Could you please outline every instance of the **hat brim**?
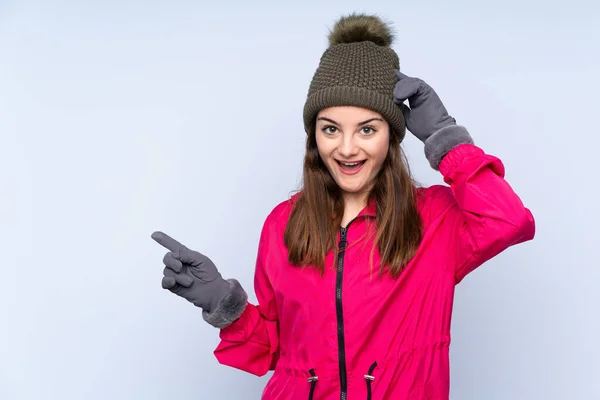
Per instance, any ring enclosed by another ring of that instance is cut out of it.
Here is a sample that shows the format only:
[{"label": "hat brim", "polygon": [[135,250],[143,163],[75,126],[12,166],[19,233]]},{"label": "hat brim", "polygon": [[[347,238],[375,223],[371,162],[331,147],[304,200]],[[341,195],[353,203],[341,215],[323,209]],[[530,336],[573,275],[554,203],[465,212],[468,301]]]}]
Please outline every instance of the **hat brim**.
[{"label": "hat brim", "polygon": [[389,97],[382,94],[365,88],[342,86],[335,86],[333,87],[328,87],[313,93],[307,98],[303,111],[305,131],[308,133],[314,126],[316,117],[319,111],[329,107],[344,106],[353,106],[365,108],[378,112],[385,118],[401,142],[404,138],[406,131],[404,116],[402,110],[403,105],[399,105],[394,102],[392,94]]}]

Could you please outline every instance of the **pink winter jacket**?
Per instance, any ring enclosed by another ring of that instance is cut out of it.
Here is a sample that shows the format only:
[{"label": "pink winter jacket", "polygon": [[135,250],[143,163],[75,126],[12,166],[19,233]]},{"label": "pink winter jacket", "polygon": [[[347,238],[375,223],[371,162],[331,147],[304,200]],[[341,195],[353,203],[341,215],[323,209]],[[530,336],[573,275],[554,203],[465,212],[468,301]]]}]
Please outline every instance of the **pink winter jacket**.
[{"label": "pink winter jacket", "polygon": [[[504,179],[504,166],[498,158],[488,155],[475,145],[465,144],[455,148],[444,157],[439,168],[447,184],[418,189],[418,206],[423,224],[423,240],[415,256],[396,280],[386,274],[380,280],[378,267],[369,268],[372,243],[360,238],[373,226],[375,210],[371,202],[339,235],[342,251],[336,269],[327,268],[323,278],[315,268],[300,268],[290,265],[283,238],[292,203],[291,199],[277,205],[267,217],[261,234],[255,273],[255,290],[259,305],[248,304],[241,317],[220,332],[221,341],[214,353],[220,363],[260,376],[275,370],[262,395],[263,400],[321,399],[370,400],[447,400],[449,396],[449,352],[451,320],[455,285],[477,267],[510,246],[533,239],[535,228],[533,216]],[[326,265],[332,265],[334,253],[329,253]],[[376,251],[374,266],[380,260]]]}]

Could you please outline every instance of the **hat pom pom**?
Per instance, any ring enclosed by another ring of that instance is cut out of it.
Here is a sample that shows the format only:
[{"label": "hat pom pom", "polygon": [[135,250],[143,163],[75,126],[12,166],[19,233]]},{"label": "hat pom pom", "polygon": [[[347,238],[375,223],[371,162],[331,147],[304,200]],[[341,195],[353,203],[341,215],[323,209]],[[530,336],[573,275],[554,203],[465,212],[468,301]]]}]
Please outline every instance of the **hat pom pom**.
[{"label": "hat pom pom", "polygon": [[390,46],[394,39],[394,35],[389,26],[378,17],[373,15],[357,14],[352,14],[343,17],[338,20],[331,31],[328,38],[330,46],[345,43],[350,43],[366,41],[370,41],[380,46]]}]

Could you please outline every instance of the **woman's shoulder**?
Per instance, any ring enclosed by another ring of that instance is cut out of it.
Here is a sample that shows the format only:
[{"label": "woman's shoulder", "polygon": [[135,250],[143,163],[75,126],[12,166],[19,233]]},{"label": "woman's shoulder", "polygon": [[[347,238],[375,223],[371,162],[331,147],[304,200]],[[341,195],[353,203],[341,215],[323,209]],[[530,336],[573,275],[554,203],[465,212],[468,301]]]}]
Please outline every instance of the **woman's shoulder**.
[{"label": "woman's shoulder", "polygon": [[265,225],[276,226],[285,226],[290,216],[295,203],[298,199],[302,192],[295,192],[286,199],[279,202],[273,206],[266,217],[265,221]]},{"label": "woman's shoulder", "polygon": [[445,185],[437,184],[430,186],[415,188],[417,208],[421,217],[424,222],[430,221],[438,217],[456,204],[454,196],[450,187]]},{"label": "woman's shoulder", "polygon": [[423,206],[428,205],[430,206],[441,202],[445,203],[448,202],[452,202],[454,198],[451,188],[449,186],[441,184],[436,184],[428,186],[419,186],[415,188],[417,203],[418,204]]}]

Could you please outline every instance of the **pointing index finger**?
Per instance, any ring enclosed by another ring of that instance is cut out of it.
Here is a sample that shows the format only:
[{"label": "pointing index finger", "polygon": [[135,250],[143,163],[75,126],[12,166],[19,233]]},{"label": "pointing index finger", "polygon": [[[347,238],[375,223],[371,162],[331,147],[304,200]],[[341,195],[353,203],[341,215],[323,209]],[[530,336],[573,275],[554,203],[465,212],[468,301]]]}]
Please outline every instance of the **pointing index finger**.
[{"label": "pointing index finger", "polygon": [[185,247],[176,240],[164,233],[159,231],[155,231],[151,236],[155,241],[164,247],[173,252],[177,254],[182,247]]}]

